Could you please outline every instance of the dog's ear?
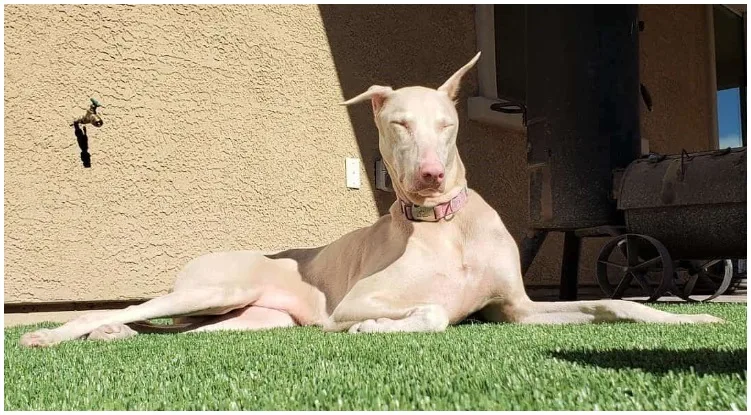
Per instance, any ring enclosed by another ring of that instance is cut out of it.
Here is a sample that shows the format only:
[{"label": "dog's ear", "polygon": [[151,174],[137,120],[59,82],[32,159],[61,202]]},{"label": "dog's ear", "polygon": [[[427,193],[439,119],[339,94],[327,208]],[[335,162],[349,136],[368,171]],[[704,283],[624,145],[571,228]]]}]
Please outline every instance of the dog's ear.
[{"label": "dog's ear", "polygon": [[340,104],[341,105],[349,105],[361,102],[370,99],[371,101],[374,114],[377,114],[386,98],[394,91],[391,87],[385,86],[373,85],[365,92]]},{"label": "dog's ear", "polygon": [[462,77],[474,66],[480,57],[481,53],[482,52],[478,52],[469,62],[457,71],[442,85],[437,90],[447,93],[450,99],[454,100],[458,95],[460,87]]}]

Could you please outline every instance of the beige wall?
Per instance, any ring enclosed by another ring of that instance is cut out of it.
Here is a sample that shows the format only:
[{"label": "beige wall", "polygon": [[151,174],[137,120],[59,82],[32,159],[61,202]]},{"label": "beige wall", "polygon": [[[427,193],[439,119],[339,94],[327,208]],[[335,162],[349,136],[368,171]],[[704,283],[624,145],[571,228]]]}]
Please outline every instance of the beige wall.
[{"label": "beige wall", "polygon": [[[473,6],[69,6],[5,6],[5,302],[82,301],[151,297],[167,292],[176,271],[190,258],[209,251],[236,249],[268,249],[323,244],[354,228],[372,222],[390,203],[394,195],[372,190],[372,165],[377,154],[377,137],[367,105],[344,109],[335,104],[377,83],[399,87],[418,83],[435,87],[476,52]],[[655,150],[677,152],[690,135],[693,150],[702,145],[703,71],[685,71],[685,65],[701,65],[706,21],[699,6],[681,6],[682,13],[673,14],[663,6],[647,6],[642,11],[648,27],[642,36],[642,75],[654,98],[656,110],[642,121]],[[459,144],[472,186],[497,208],[514,236],[520,239],[526,224],[526,141],[524,135],[466,120],[466,98],[477,93],[476,73],[466,81],[459,106],[461,128]],[[70,121],[81,115],[90,95],[104,103],[102,129],[88,128],[92,169],[83,169]],[[530,270],[530,284],[558,283],[561,237],[552,234]],[[345,189],[344,157],[363,156],[363,187],[358,191]],[[588,241],[582,262],[583,282],[591,282],[591,260],[599,241]]]},{"label": "beige wall", "polygon": [[[58,301],[148,297],[165,293],[179,267],[196,255],[214,250],[265,249],[323,243],[355,227],[366,225],[378,216],[368,182],[359,192],[345,189],[344,158],[359,155],[347,111],[335,104],[343,99],[317,6],[296,7],[272,6],[205,7],[199,6],[5,6],[5,302]],[[70,121],[81,114],[91,95],[104,103],[102,129],[88,128],[93,168],[83,169]]]},{"label": "beige wall", "polygon": [[710,45],[708,12],[711,8],[704,5],[641,5],[639,18],[645,22],[645,29],[640,35],[640,80],[650,91],[654,104],[652,112],[642,111],[641,116],[642,137],[650,140],[650,150],[674,155],[684,149],[690,152],[716,148],[715,142],[716,128],[712,122],[713,108],[709,103],[714,103],[716,91],[710,90],[715,83],[710,83],[714,63],[710,58]]}]

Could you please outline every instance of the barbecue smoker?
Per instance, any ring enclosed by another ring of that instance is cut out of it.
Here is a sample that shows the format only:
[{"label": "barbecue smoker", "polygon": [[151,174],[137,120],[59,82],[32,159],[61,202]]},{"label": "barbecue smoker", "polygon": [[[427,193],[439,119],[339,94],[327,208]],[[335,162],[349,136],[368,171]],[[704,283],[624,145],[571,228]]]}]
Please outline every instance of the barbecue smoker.
[{"label": "barbecue smoker", "polygon": [[577,277],[581,237],[613,237],[602,248],[596,264],[597,280],[603,291],[612,298],[621,298],[629,288],[641,289],[652,301],[669,292],[686,300],[696,300],[691,294],[704,293],[703,300],[709,300],[726,291],[733,277],[733,259],[746,258],[746,148],[742,148],[689,154],[640,156],[641,139],[639,125],[640,96],[638,34],[640,29],[637,6],[528,6],[526,10],[527,94],[525,119],[528,133],[528,156],[530,231],[521,244],[522,272],[526,272],[548,232],[565,233],[561,277],[561,299],[575,299],[577,295]]}]

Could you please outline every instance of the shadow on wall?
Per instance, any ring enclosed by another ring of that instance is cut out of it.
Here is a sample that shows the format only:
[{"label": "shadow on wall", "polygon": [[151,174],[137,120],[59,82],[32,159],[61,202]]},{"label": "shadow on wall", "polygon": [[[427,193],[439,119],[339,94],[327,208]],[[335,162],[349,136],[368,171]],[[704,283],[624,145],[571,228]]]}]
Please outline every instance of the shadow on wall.
[{"label": "shadow on wall", "polygon": [[91,157],[88,151],[88,138],[85,125],[83,128],[80,127],[78,122],[74,122],[74,131],[77,142],[81,151],[80,155],[82,163],[85,168],[91,168]]},{"label": "shadow on wall", "polygon": [[[377,6],[320,5],[319,9],[335,64],[344,100],[356,96],[374,84],[391,86],[397,88],[414,85],[437,88],[455,71],[472,58],[475,53],[474,6],[403,5]],[[374,163],[379,156],[377,131],[373,121],[371,106],[365,103],[348,107],[349,114],[369,182],[374,183]],[[380,214],[385,214],[395,197],[392,193],[374,190],[374,200]],[[465,80],[464,91],[474,91],[475,87]],[[459,142],[466,134],[466,129],[459,128]],[[458,102],[466,102],[466,93]],[[466,78],[477,78],[474,73]]]}]

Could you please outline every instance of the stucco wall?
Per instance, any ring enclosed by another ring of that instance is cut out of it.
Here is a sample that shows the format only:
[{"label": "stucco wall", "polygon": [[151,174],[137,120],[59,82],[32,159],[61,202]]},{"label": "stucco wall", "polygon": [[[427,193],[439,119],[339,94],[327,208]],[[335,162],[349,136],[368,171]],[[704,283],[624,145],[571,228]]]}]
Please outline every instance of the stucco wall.
[{"label": "stucco wall", "polygon": [[[475,54],[474,6],[72,6],[5,6],[5,302],[106,300],[150,297],[167,292],[177,270],[190,258],[209,251],[236,249],[268,249],[323,244],[354,228],[372,223],[393,199],[393,195],[373,190],[371,167],[377,154],[377,137],[367,104],[346,109],[335,104],[377,83],[399,87],[418,83],[435,87]],[[675,152],[688,132],[699,138],[701,115],[691,116],[691,128],[675,119],[705,101],[679,78],[702,50],[695,24],[706,24],[700,13],[685,12],[676,17],[656,6],[644,6],[648,29],[643,33],[642,74],[655,99],[655,110],[642,124],[654,150]],[[513,235],[520,240],[527,220],[526,145],[525,135],[467,120],[466,98],[477,93],[476,72],[467,77],[459,104],[460,123],[459,146],[472,186],[497,208]],[[88,128],[92,168],[83,169],[70,121],[83,113],[91,95],[104,103],[102,129]],[[561,237],[551,234],[530,271],[528,284],[558,283]],[[344,158],[362,156],[362,189],[345,189]],[[601,241],[587,241],[582,261],[582,282],[592,282],[591,261]],[[665,39],[694,45],[688,53],[674,44],[661,52]],[[702,82],[701,73],[691,74],[691,83]],[[677,18],[679,22],[670,27],[660,21]],[[664,79],[669,79],[671,88],[661,90]]]},{"label": "stucco wall", "polygon": [[[323,243],[378,217],[368,182],[359,191],[345,189],[344,159],[359,154],[347,111],[336,104],[343,99],[317,6],[272,6],[5,6],[5,301],[62,301],[149,297],[166,292],[178,268],[195,255],[215,250],[276,248]],[[83,113],[90,96],[104,103],[102,129],[88,128],[92,168],[83,169],[70,121]]]}]

